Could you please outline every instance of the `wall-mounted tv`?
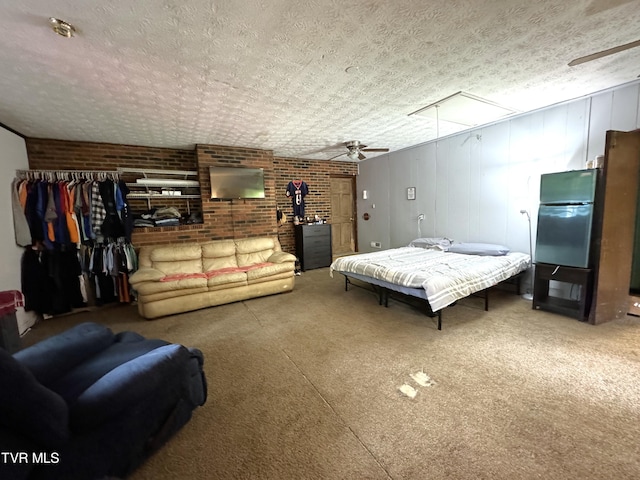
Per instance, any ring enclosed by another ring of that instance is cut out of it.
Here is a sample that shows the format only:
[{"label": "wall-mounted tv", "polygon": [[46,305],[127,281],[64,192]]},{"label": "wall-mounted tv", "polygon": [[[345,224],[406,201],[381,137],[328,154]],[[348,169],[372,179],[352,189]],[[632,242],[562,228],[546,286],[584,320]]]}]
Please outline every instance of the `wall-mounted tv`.
[{"label": "wall-mounted tv", "polygon": [[224,167],[210,166],[211,199],[228,199],[251,198],[265,198],[264,181],[264,170],[260,168]]}]

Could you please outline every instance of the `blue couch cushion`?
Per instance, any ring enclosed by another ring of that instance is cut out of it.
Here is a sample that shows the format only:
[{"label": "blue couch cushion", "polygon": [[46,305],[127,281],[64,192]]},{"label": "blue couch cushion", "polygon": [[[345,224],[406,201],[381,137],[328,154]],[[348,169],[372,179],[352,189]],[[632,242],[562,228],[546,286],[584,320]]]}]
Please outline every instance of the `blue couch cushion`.
[{"label": "blue couch cushion", "polygon": [[68,404],[74,402],[86,389],[115,368],[149,352],[161,346],[168,345],[166,341],[155,339],[146,339],[140,336],[133,342],[131,337],[125,337],[125,343],[115,343],[86,360],[50,385],[51,389],[63,397]]},{"label": "blue couch cushion", "polygon": [[0,347],[0,377],[2,384],[0,390],[0,425],[46,448],[54,449],[65,443],[69,437],[69,415],[67,406],[63,398],[39,383],[32,373],[15,358],[6,351]]},{"label": "blue couch cushion", "polygon": [[107,373],[84,391],[70,407],[70,422],[73,431],[85,431],[96,427],[117,416],[125,409],[154,398],[159,394],[170,396],[179,396],[178,392],[184,389],[183,384],[187,375],[187,365],[191,355],[185,346],[169,344],[160,347],[120,365]]},{"label": "blue couch cushion", "polygon": [[88,358],[109,347],[115,340],[115,336],[109,328],[95,323],[87,322],[75,326],[66,331],[48,338],[14,354],[15,358],[30,370],[33,374],[44,386],[49,387],[55,384],[58,379],[67,373],[74,367],[80,364]]}]

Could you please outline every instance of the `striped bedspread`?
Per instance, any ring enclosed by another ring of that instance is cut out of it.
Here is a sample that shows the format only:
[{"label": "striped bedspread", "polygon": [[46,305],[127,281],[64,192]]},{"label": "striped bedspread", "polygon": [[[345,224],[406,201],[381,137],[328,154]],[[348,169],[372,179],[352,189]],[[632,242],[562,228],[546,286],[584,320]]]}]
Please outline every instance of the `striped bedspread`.
[{"label": "striped bedspread", "polygon": [[512,252],[504,256],[484,256],[450,253],[439,250],[414,247],[402,247],[383,251],[342,257],[335,260],[330,267],[330,275],[334,272],[359,274],[404,287],[424,289],[431,308],[435,312],[462,298],[495,285],[528,268],[530,257],[525,253]]}]

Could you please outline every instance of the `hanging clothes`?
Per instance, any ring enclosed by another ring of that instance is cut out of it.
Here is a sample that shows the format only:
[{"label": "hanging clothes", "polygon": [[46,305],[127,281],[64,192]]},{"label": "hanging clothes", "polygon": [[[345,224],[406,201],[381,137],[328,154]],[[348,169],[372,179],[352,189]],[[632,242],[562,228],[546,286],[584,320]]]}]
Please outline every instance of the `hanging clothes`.
[{"label": "hanging clothes", "polygon": [[81,219],[83,227],[81,231],[84,241],[88,241],[96,238],[96,237],[91,220],[92,215],[91,206],[91,200],[92,182],[86,182],[81,184],[79,191],[80,197],[80,209]]},{"label": "hanging clothes", "polygon": [[137,269],[137,257],[122,219],[127,217],[126,193],[122,192],[119,181],[104,176],[84,178],[64,172],[60,175],[48,171],[41,175],[34,170],[12,181],[12,206],[17,243],[25,247],[22,260],[22,285],[27,309],[48,315],[65,313],[92,303],[99,305],[116,301],[130,302],[133,294],[127,277]]},{"label": "hanging clothes", "polygon": [[304,197],[309,193],[308,186],[305,181],[299,180],[294,180],[289,182],[286,191],[286,196],[292,198],[292,203],[294,216],[296,216],[300,218],[304,217],[305,210],[305,206]]},{"label": "hanging clothes", "polygon": [[130,208],[127,196],[130,192],[129,188],[124,181],[120,180],[118,186],[121,192],[122,196],[122,203],[121,218],[123,225],[124,231],[124,235],[126,242],[130,243],[134,227],[134,218]]},{"label": "hanging clothes", "polygon": [[21,277],[22,291],[25,298],[25,310],[48,315],[55,315],[69,312],[74,308],[80,308],[86,305],[81,293],[79,278],[81,272],[76,249],[72,247],[67,249],[49,250],[39,245],[25,248],[22,259]]},{"label": "hanging clothes", "polygon": [[39,213],[39,187],[38,182],[27,182],[25,181],[27,196],[26,200],[25,213],[29,227],[32,241],[33,244],[44,241],[44,234],[42,222]]},{"label": "hanging clothes", "polygon": [[20,186],[25,183],[16,178],[13,181],[11,186],[12,190],[12,205],[14,228],[16,244],[23,247],[31,245],[31,234],[29,224],[25,213],[26,199],[26,189],[23,189],[24,193],[24,205],[22,201],[20,191]]},{"label": "hanging clothes", "polygon": [[[112,180],[107,180],[99,182],[98,187],[99,194],[104,212],[101,227],[101,234],[109,238],[116,239],[124,236],[124,228],[118,211],[118,207],[122,208],[122,203],[121,196],[117,187]],[[120,197],[120,200],[118,204],[118,197]]]},{"label": "hanging clothes", "polygon": [[75,204],[76,184],[73,182],[67,184],[65,194],[67,199],[65,212],[67,227],[69,232],[70,240],[73,244],[79,245],[81,240],[79,226],[75,210]]},{"label": "hanging clothes", "polygon": [[41,245],[35,245],[25,248],[21,261],[21,290],[25,298],[25,311],[34,311],[41,314],[47,314],[52,311],[53,298],[55,287],[53,281],[48,272],[48,262],[43,258],[44,250]]},{"label": "hanging clothes", "polygon": [[100,191],[100,187],[97,181],[91,184],[91,222],[93,229],[94,235],[102,235],[102,225],[107,214]]}]

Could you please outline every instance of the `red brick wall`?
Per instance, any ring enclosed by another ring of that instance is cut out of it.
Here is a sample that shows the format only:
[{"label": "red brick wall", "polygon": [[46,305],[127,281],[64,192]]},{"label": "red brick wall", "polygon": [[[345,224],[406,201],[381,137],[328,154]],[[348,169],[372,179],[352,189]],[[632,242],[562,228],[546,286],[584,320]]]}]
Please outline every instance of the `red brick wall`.
[{"label": "red brick wall", "polygon": [[[223,239],[263,236],[272,236],[277,234],[276,210],[275,205],[275,175],[273,163],[273,154],[269,151],[263,150],[207,145],[197,145],[196,154],[198,160],[199,178],[203,203],[203,213],[204,221],[215,237]],[[209,166],[264,168],[265,199],[235,199],[231,200],[211,199],[211,190],[209,174]]]},{"label": "red brick wall", "polygon": [[158,168],[173,170],[194,170],[198,167],[194,150],[172,149],[111,144],[28,138],[26,144],[30,169],[91,170],[114,170],[120,167],[143,168],[151,169]]},{"label": "red brick wall", "polygon": [[332,219],[331,212],[330,180],[331,176],[349,177],[357,175],[357,164],[349,162],[298,159],[274,157],[274,167],[276,174],[277,207],[287,216],[287,223],[279,227],[279,238],[284,250],[286,244],[287,251],[295,252],[295,244],[293,222],[293,212],[292,199],[285,194],[288,183],[293,180],[302,180],[308,184],[309,194],[304,198],[305,204],[305,216],[312,216],[316,215],[330,223]]},{"label": "red brick wall", "polygon": [[[192,205],[192,211],[202,209],[204,224],[154,228],[136,228],[132,240],[136,247],[144,245],[242,237],[251,237],[278,234],[284,251],[294,252],[293,225],[293,211],[291,201],[285,194],[289,180],[302,179],[309,185],[309,194],[305,199],[305,214],[311,216],[316,214],[331,222],[330,177],[335,176],[353,176],[357,174],[357,167],[355,163],[274,157],[271,151],[265,150],[209,145],[198,145],[194,150],[174,149],[42,139],[26,139],[30,169],[59,170],[103,170],[112,171],[120,167],[177,170],[198,170],[203,205]],[[265,168],[265,199],[218,200],[210,198],[209,165]],[[280,209],[287,215],[287,223],[279,226],[276,219],[276,209]],[[181,200],[163,199],[162,205],[172,204],[181,210],[185,208]],[[146,209],[146,201],[131,206]]]}]

